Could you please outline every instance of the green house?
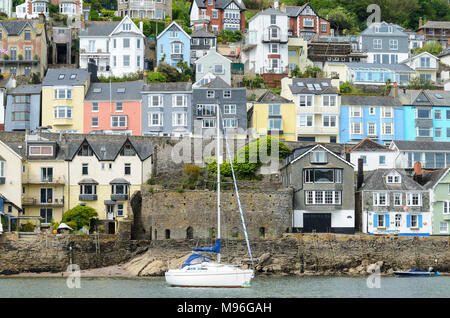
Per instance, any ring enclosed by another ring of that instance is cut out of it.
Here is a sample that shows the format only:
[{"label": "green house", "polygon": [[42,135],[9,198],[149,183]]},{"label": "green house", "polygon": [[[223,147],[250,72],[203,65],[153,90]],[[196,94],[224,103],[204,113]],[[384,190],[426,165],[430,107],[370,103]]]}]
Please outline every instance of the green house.
[{"label": "green house", "polygon": [[425,172],[423,177],[424,179],[424,187],[430,190],[431,207],[432,217],[432,235],[449,235],[450,233],[450,168],[448,168],[430,172]]}]

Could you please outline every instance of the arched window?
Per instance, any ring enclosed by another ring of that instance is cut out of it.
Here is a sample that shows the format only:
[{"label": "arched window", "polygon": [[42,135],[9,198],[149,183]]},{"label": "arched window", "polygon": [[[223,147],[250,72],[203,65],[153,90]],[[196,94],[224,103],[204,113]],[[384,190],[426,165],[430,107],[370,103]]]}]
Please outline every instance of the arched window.
[{"label": "arched window", "polygon": [[262,238],[266,237],[265,236],[265,227],[260,227],[259,230],[259,236]]},{"label": "arched window", "polygon": [[186,231],[186,239],[193,239],[193,228],[189,226]]}]

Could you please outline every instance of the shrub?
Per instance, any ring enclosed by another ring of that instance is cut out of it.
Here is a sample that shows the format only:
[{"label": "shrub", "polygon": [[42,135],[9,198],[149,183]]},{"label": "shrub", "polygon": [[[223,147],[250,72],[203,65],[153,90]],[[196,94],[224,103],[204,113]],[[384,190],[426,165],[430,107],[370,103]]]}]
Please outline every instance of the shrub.
[{"label": "shrub", "polygon": [[190,183],[194,183],[198,181],[199,177],[200,177],[201,171],[200,167],[199,167],[195,165],[186,165],[183,170],[183,173],[187,176],[188,180]]},{"label": "shrub", "polygon": [[25,222],[27,223],[21,225],[20,231],[23,232],[34,232],[35,228],[35,224],[33,222],[29,221]]},{"label": "shrub", "polygon": [[150,72],[147,77],[148,82],[166,82],[167,79],[166,78],[162,73],[156,72]]},{"label": "shrub", "polygon": [[184,191],[185,190],[181,187],[179,187],[176,189],[178,193],[183,193]]},{"label": "shrub", "polygon": [[62,218],[62,222],[65,223],[75,230],[79,230],[83,227],[89,227],[91,218],[98,216],[97,211],[91,207],[79,205],[69,210],[64,213]]},{"label": "shrub", "polygon": [[154,187],[149,187],[148,191],[149,193],[153,193],[154,191]]}]

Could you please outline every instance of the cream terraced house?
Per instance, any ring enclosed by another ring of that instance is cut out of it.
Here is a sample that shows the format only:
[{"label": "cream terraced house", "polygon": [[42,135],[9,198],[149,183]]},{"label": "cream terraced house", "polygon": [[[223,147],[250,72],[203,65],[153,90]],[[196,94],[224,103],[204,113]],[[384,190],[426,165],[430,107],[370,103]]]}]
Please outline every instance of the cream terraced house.
[{"label": "cream terraced house", "polygon": [[98,212],[100,220],[107,220],[109,233],[113,232],[110,226],[117,220],[127,217],[131,208],[129,203],[132,195],[141,188],[142,184],[151,177],[152,167],[152,148],[148,141],[133,141],[128,138],[124,137],[116,141],[107,141],[102,138],[93,138],[89,136],[80,142],[76,142],[68,144],[67,165],[69,190],[67,196],[67,208],[70,209],[80,204],[90,206]]},{"label": "cream terraced house", "polygon": [[133,138],[124,136],[94,135],[65,134],[41,133],[37,135],[27,135],[20,131],[6,135],[0,134],[0,192],[5,212],[9,216],[19,220],[19,223],[30,220],[41,230],[49,227],[52,220],[60,222],[65,211],[79,205],[90,206],[97,211],[99,221],[104,224],[108,233],[115,233],[118,220],[128,217],[131,210],[130,199],[152,175],[152,145],[142,137]]},{"label": "cream terraced house", "polygon": [[281,82],[282,87],[281,96],[294,102],[296,106],[296,132],[298,141],[312,142],[339,143],[339,120],[341,99],[337,88],[331,85],[331,79],[323,78],[294,78],[284,77]]}]

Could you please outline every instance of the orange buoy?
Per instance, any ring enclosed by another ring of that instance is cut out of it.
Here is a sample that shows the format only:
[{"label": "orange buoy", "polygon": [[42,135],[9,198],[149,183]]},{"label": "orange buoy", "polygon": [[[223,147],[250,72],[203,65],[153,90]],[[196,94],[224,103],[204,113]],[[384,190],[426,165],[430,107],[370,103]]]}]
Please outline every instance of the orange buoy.
[{"label": "orange buoy", "polygon": [[53,234],[57,234],[57,230],[53,230]]}]

